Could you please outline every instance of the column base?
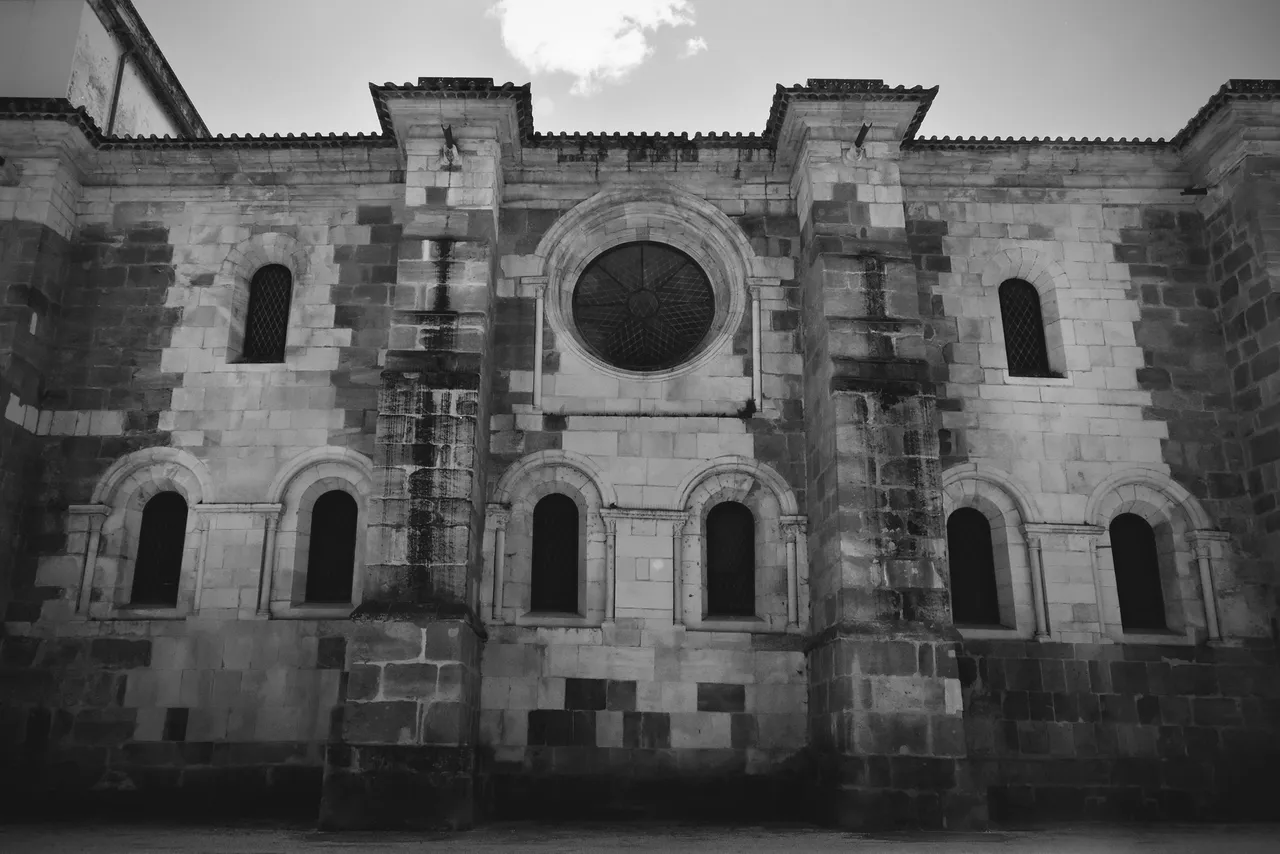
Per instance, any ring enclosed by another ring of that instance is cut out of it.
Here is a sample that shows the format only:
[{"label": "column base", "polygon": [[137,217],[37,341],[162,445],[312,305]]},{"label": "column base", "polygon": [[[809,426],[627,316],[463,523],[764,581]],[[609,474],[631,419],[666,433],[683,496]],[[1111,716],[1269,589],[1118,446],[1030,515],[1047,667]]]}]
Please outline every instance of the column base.
[{"label": "column base", "polygon": [[475,822],[475,749],[467,746],[376,745],[338,745],[327,747],[320,811],[319,825],[322,830],[458,830],[470,828]]}]

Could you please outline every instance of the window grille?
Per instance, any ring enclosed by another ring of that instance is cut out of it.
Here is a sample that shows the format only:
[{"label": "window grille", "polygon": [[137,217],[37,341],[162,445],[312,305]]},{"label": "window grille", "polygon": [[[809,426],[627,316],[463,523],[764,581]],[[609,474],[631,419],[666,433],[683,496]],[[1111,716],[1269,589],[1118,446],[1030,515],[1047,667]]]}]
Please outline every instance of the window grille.
[{"label": "window grille", "polygon": [[260,268],[254,275],[250,285],[249,300],[245,330],[242,362],[251,363],[275,363],[284,361],[285,347],[291,298],[292,278],[290,271],[282,265],[272,264]]},{"label": "window grille", "polygon": [[167,491],[153,496],[144,507],[140,529],[131,592],[131,604],[176,607],[184,551],[188,508],[184,497],[177,492]]},{"label": "window grille", "polygon": [[542,498],[535,507],[533,515],[533,536],[530,611],[541,612],[578,613],[579,525],[578,507],[572,499],[562,494],[551,494]]},{"label": "window grille", "polygon": [[352,496],[340,489],[323,493],[312,506],[305,592],[305,601],[309,603],[349,603],[352,598],[358,511],[357,503]]},{"label": "window grille", "polygon": [[1005,282],[998,288],[1009,374],[1013,376],[1050,377],[1055,375],[1049,368],[1043,320],[1039,295],[1034,286],[1024,281],[1013,279]]},{"label": "window grille", "polygon": [[755,616],[755,528],[753,515],[747,507],[738,502],[725,502],[715,506],[707,515],[706,526],[707,554],[707,616]]},{"label": "window grille", "polygon": [[956,624],[985,625],[1001,625],[991,527],[987,517],[978,509],[965,507],[955,510],[948,519],[947,532],[953,618]]},{"label": "window grille", "polygon": [[1153,529],[1141,516],[1127,513],[1116,516],[1110,526],[1110,538],[1122,627],[1126,629],[1147,629],[1162,630],[1167,628],[1157,546]]},{"label": "window grille", "polygon": [[638,371],[654,371],[673,367],[687,358],[704,340],[715,314],[714,294],[706,274],[688,255],[668,245],[642,241],[609,249],[591,262],[581,276],[572,296],[573,319],[588,348],[596,355],[619,368]]}]

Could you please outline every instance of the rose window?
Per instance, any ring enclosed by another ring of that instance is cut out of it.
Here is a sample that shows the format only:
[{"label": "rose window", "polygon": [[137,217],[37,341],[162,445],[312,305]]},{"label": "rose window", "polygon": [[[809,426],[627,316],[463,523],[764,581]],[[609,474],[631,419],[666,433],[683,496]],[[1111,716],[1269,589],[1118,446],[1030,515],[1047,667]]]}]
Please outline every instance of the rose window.
[{"label": "rose window", "polygon": [[656,371],[674,367],[692,355],[703,341],[715,316],[715,303],[712,287],[705,273],[688,255],[670,246],[652,242],[629,243],[602,253],[586,267],[572,296],[573,319],[584,342],[596,356],[623,370]]}]

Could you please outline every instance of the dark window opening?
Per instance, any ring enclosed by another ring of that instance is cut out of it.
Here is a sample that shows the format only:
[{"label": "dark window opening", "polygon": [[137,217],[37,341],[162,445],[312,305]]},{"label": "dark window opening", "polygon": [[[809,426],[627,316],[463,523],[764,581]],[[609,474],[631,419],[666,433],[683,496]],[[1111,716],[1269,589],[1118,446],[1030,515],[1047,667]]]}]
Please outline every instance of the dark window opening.
[{"label": "dark window opening", "polygon": [[309,603],[349,603],[352,599],[358,510],[356,501],[346,491],[334,490],[321,495],[315,502],[312,508],[305,593],[305,601]]},{"label": "dark window opening", "polygon": [[947,533],[953,617],[954,623],[976,625],[1001,625],[991,526],[985,514],[974,508],[959,508],[951,514],[947,523]]},{"label": "dark window opening", "polygon": [[715,506],[707,515],[706,526],[707,558],[707,616],[755,616],[755,524],[752,512],[739,502],[725,502]]},{"label": "dark window opening", "polygon": [[545,496],[536,504],[533,515],[533,536],[530,609],[536,612],[578,613],[579,561],[579,514],[577,504],[566,495],[556,493]]},{"label": "dark window opening", "polygon": [[143,510],[131,592],[131,604],[175,607],[177,603],[185,540],[188,508],[185,499],[177,492],[168,491],[157,494],[148,501]]},{"label": "dark window opening", "polygon": [[249,363],[275,363],[284,361],[292,285],[292,277],[288,268],[277,264],[263,266],[255,273],[251,282],[242,356],[242,361]]},{"label": "dark window opening", "polygon": [[1057,376],[1049,367],[1042,312],[1039,294],[1033,285],[1022,280],[1012,279],[1003,283],[999,289],[1000,308],[1008,363],[1008,371],[1011,376],[1044,377]]},{"label": "dark window opening", "polygon": [[1144,519],[1134,514],[1126,513],[1115,517],[1110,526],[1110,537],[1122,626],[1126,630],[1154,629],[1163,630],[1167,628],[1157,546],[1154,531]]}]

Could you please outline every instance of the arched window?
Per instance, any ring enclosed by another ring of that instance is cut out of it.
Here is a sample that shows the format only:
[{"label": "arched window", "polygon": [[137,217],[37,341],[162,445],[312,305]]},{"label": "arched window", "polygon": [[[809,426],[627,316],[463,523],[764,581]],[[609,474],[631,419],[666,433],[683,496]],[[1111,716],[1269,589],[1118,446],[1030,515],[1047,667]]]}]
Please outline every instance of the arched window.
[{"label": "arched window", "polygon": [[716,505],[708,514],[706,522],[707,573],[706,604],[707,616],[755,616],[755,523],[751,510],[739,502],[727,501]]},{"label": "arched window", "polygon": [[1131,513],[1116,515],[1110,526],[1110,537],[1122,628],[1131,630],[1146,629],[1162,630],[1167,628],[1157,546],[1154,531],[1142,517]]},{"label": "arched window", "polygon": [[539,500],[534,509],[530,603],[530,610],[536,612],[579,613],[578,585],[579,565],[579,514],[577,504],[565,494],[552,493]]},{"label": "arched window", "polygon": [[292,276],[288,268],[277,263],[261,267],[254,275],[251,281],[242,355],[242,361],[250,363],[272,363],[284,361],[285,347],[291,298]]},{"label": "arched window", "polygon": [[188,508],[182,495],[171,490],[157,494],[148,501],[143,510],[131,591],[131,604],[141,605],[176,606],[183,558]]},{"label": "arched window", "polygon": [[358,509],[355,499],[344,491],[334,490],[325,493],[316,500],[312,509],[305,592],[305,603],[349,603],[352,596]]},{"label": "arched window", "polygon": [[947,528],[953,619],[956,624],[985,625],[1001,625],[991,526],[985,514],[973,507],[963,507],[954,511],[948,519]]},{"label": "arched window", "polygon": [[1055,376],[1050,370],[1039,294],[1034,286],[1022,280],[1010,279],[999,286],[999,296],[1009,375],[1014,376],[1041,377]]}]

